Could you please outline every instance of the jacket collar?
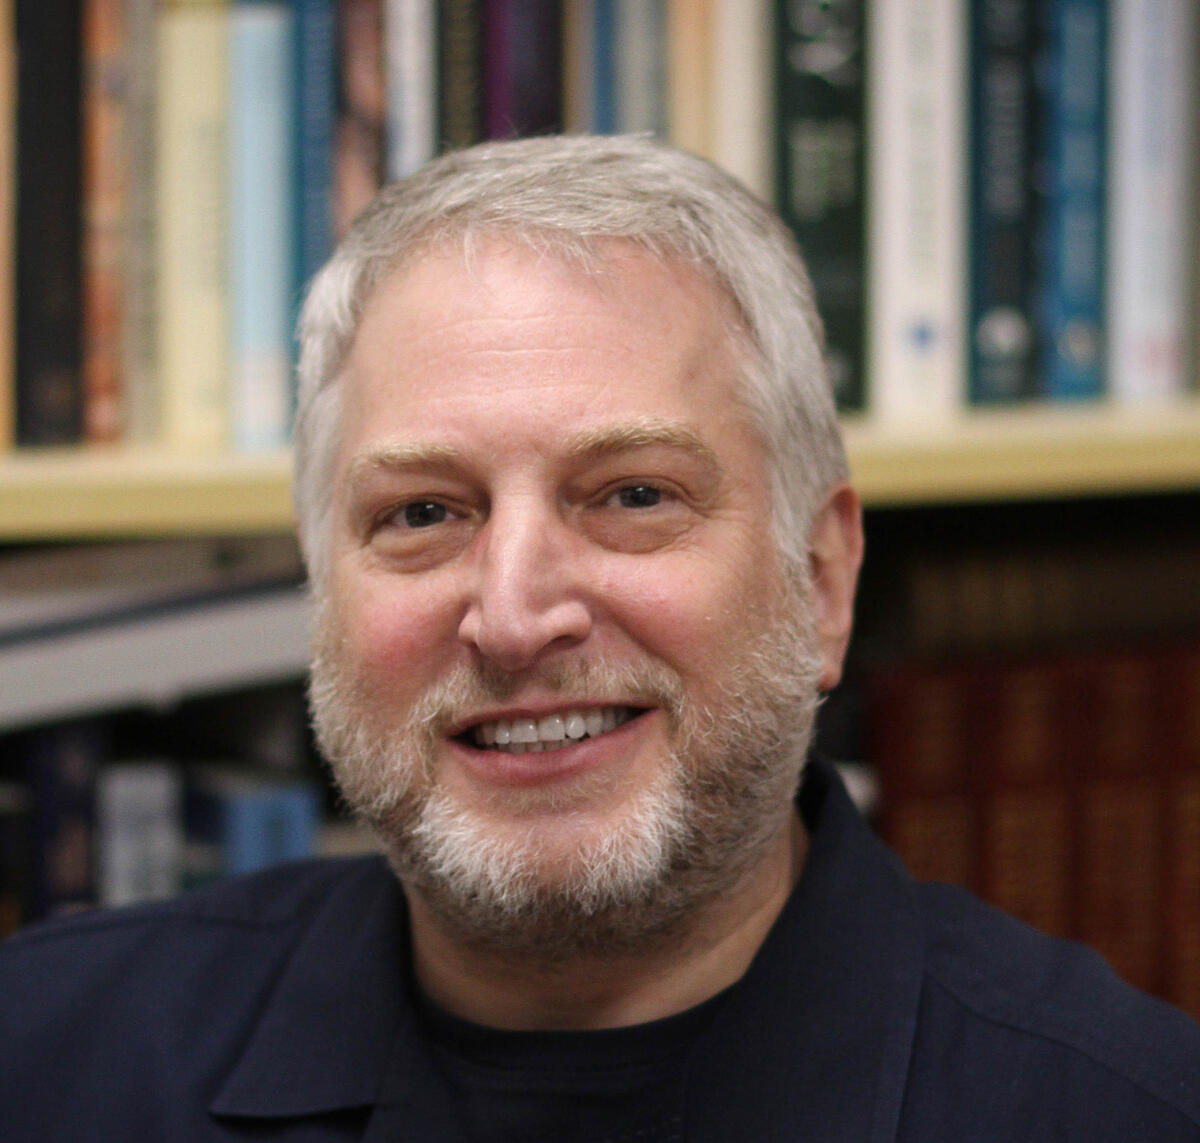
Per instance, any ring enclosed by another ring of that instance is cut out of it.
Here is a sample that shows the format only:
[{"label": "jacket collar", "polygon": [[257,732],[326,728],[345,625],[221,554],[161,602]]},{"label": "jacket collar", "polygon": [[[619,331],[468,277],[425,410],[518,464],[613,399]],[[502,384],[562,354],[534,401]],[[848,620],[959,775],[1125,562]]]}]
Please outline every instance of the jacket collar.
[{"label": "jacket collar", "polygon": [[402,889],[381,858],[363,862],[325,899],[297,936],[272,992],[241,1053],[208,1108],[217,1115],[252,1117],[291,1117],[372,1105],[376,1100],[399,1012],[407,1006],[408,948],[406,914]]},{"label": "jacket collar", "polygon": [[[742,983],[735,989],[696,1051],[692,1075],[688,1138],[700,1142],[752,1137],[761,1143],[798,1137],[881,1142],[894,1138],[915,1027],[923,963],[923,937],[910,882],[896,861],[863,823],[831,766],[816,759],[808,767],[799,805],[812,839],[805,869],[795,892]],[[416,1106],[441,1118],[442,1088],[420,1035],[408,990],[409,960],[406,907],[399,884],[381,860],[366,863],[327,899],[304,928],[245,1047],[209,1107],[217,1115],[286,1118],[381,1104],[394,1110]],[[730,1076],[737,1076],[737,1099],[726,1099]]]},{"label": "jacket collar", "polygon": [[[922,978],[925,940],[910,878],[858,815],[833,767],[817,759],[809,763],[799,805],[812,839],[804,871],[795,892],[752,965],[696,1052],[687,1138],[699,1143],[745,1137],[761,1143],[799,1138],[882,1143],[895,1137],[915,1030]],[[730,1075],[737,1077],[737,1099],[727,1099]]]}]

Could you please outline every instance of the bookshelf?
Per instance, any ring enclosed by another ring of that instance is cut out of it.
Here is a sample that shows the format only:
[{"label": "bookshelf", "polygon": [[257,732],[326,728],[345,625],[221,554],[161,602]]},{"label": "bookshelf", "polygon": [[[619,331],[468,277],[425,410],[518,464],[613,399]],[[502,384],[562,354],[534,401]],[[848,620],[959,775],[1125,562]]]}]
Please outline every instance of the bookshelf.
[{"label": "bookshelf", "polygon": [[[1158,408],[1042,407],[967,413],[942,423],[896,426],[864,418],[847,418],[845,430],[856,482],[868,508],[1179,491],[1200,488],[1200,396]],[[119,447],[99,449],[19,450],[0,457],[0,542],[288,531],[292,526],[289,455],[182,455],[159,450]]]}]

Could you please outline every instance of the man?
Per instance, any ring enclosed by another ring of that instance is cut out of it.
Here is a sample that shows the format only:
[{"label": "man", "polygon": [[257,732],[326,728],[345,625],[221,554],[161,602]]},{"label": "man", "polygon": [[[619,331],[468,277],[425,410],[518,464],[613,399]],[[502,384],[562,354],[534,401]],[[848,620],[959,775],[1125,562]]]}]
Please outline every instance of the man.
[{"label": "man", "polygon": [[822,1140],[1200,1139],[1200,1031],[1183,1016],[1125,988],[1090,953],[1038,936],[951,889],[913,884],[857,817],[831,768],[806,756],[818,694],[837,683],[850,626],[862,531],[820,357],[821,333],[803,268],[781,224],[751,196],[708,165],[644,139],[530,139],[453,154],[380,195],[315,282],[305,309],[296,462],[297,507],[317,612],[311,707],[318,736],[347,800],[376,830],[389,861],[302,864],[146,910],[106,915],[27,934],[4,951],[6,1051],[0,1070],[7,1139]]}]

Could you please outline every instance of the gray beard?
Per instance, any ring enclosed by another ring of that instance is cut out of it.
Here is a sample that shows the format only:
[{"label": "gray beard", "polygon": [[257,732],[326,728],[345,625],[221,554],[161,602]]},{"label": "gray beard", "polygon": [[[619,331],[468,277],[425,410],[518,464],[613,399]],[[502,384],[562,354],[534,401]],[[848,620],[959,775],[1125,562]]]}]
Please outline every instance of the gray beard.
[{"label": "gray beard", "polygon": [[651,785],[634,797],[617,826],[602,837],[581,838],[568,860],[548,860],[535,829],[522,836],[497,836],[487,822],[433,781],[435,749],[446,729],[474,710],[505,700],[531,676],[510,676],[489,665],[460,668],[428,690],[399,725],[386,723],[338,651],[341,642],[328,613],[320,612],[309,700],[318,741],[348,805],[373,827],[406,890],[417,893],[455,938],[472,946],[549,965],[575,955],[644,953],[675,940],[700,907],[736,885],[786,828],[818,705],[819,654],[803,583],[790,589],[782,617],[725,666],[722,692],[708,707],[689,702],[678,674],[656,659],[625,667],[595,661],[566,663],[536,676],[542,687],[599,702],[636,697],[665,711],[673,746]]}]

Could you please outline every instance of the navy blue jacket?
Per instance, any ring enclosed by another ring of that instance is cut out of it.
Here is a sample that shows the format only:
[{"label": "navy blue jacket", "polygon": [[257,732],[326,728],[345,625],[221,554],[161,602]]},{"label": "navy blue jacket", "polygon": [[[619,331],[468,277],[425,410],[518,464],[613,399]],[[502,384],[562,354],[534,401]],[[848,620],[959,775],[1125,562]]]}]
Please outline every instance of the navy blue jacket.
[{"label": "navy blue jacket", "polygon": [[[914,884],[860,819],[831,770],[814,762],[799,801],[813,841],[801,882],[752,966],[693,1049],[684,1112],[687,1143],[1022,1141],[1200,1140],[1200,1029],[1185,1016],[1126,987],[1089,951],[1039,935],[952,888]],[[303,863],[224,885],[163,905],[89,916],[28,931],[0,946],[0,1137],[8,1143],[166,1143],[261,1139],[325,1143],[336,1140],[453,1141],[465,1138],[409,1000],[406,910],[401,890],[381,860]]]}]

